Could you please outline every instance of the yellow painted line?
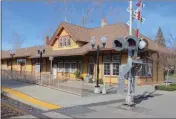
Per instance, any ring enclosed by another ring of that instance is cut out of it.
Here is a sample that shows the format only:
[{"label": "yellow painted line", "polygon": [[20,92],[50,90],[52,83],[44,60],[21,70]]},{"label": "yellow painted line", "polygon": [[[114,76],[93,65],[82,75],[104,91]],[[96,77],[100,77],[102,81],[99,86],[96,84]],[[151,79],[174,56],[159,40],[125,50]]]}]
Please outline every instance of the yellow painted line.
[{"label": "yellow painted line", "polygon": [[14,95],[14,96],[27,102],[29,102],[35,105],[37,105],[44,108],[50,109],[54,109],[63,108],[61,106],[49,103],[42,101],[30,96],[20,92],[13,89],[11,89],[5,86],[2,86],[2,90],[12,95]]}]

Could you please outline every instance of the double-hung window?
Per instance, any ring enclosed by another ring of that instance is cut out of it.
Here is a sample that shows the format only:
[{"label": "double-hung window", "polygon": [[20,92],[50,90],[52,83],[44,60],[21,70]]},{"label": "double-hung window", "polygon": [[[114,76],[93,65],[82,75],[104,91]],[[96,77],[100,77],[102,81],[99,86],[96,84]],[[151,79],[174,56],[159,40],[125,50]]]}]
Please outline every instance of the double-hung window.
[{"label": "double-hung window", "polygon": [[62,38],[58,39],[59,43],[59,47],[62,47]]},{"label": "double-hung window", "polygon": [[67,40],[66,38],[62,38],[62,46],[67,46],[67,42],[66,44]]},{"label": "double-hung window", "polygon": [[115,75],[119,75],[119,71],[120,61],[121,60],[120,55],[113,55],[112,58],[112,73],[110,74]]},{"label": "double-hung window", "polygon": [[142,60],[142,64],[140,63],[134,63],[133,65],[135,66],[135,70],[134,71],[135,75],[138,75],[144,77],[142,76],[147,77],[145,76],[150,77],[152,76],[152,62],[153,61],[149,60],[148,61]]},{"label": "double-hung window", "polygon": [[70,72],[70,63],[69,62],[65,62],[64,65],[65,72]]},{"label": "double-hung window", "polygon": [[112,68],[113,66],[112,70],[112,74],[115,75],[119,75],[119,67],[120,63],[114,62],[116,63],[112,63]]},{"label": "double-hung window", "polygon": [[119,75],[119,71],[120,61],[120,56],[118,55],[113,55],[112,57],[109,55],[107,55],[103,57],[104,72],[104,75]]},{"label": "double-hung window", "polygon": [[74,73],[76,71],[77,65],[76,67],[76,62],[72,62],[70,63],[71,67],[71,70],[70,71]]},{"label": "double-hung window", "polygon": [[58,72],[63,72],[63,68],[64,70],[63,66],[63,62],[58,62]]},{"label": "double-hung window", "polygon": [[78,64],[78,69],[81,73],[83,69],[83,64],[84,63],[80,62]]},{"label": "double-hung window", "polygon": [[111,72],[110,71],[111,67],[110,69],[110,62],[106,62],[105,64],[104,62],[104,75],[110,75]]},{"label": "double-hung window", "polygon": [[141,76],[152,76],[152,62],[148,61],[146,63],[145,61],[142,65],[142,67]]},{"label": "double-hung window", "polygon": [[67,46],[70,46],[71,44],[71,40],[68,36],[67,41]]}]

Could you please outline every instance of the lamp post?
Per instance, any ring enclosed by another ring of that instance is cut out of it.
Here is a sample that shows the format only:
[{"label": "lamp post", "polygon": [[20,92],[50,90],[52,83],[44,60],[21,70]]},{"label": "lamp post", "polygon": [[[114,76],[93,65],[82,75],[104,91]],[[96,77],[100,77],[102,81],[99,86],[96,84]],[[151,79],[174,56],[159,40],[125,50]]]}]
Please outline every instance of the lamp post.
[{"label": "lamp post", "polygon": [[[101,46],[97,45],[97,50],[96,48],[97,52],[97,60],[96,58],[97,62],[96,60],[97,64],[97,76],[96,85],[94,89],[94,93],[100,93],[99,79],[99,57],[100,47]],[[105,37],[107,36],[102,36],[101,39],[103,47],[104,49],[105,47],[107,38]],[[95,37],[92,37],[90,42],[91,42],[92,49],[94,49],[95,45]]]},{"label": "lamp post", "polygon": [[[10,51],[11,61],[11,77],[12,75],[13,67],[12,69],[13,62],[13,58],[15,54],[13,50]],[[12,76],[12,78],[13,78],[13,77]]]},{"label": "lamp post", "polygon": [[38,53],[40,56],[40,79],[41,81],[41,77],[42,65],[42,56],[45,52],[45,51],[44,47],[43,49],[38,49]]},{"label": "lamp post", "polygon": [[21,64],[20,65],[20,75],[22,72],[22,66],[24,63],[26,68],[26,59],[17,59],[17,63]]}]

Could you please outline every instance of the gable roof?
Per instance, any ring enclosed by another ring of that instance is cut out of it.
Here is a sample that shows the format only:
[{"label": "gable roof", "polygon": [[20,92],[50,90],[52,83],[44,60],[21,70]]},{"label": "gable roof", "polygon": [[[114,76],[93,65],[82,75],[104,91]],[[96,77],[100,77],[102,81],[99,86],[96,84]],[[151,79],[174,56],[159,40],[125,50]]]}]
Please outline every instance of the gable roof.
[{"label": "gable roof", "polygon": [[74,39],[72,40],[77,41],[88,42],[89,40],[89,29],[84,27],[78,26],[73,24],[69,24],[65,22],[61,22],[59,26],[56,31],[52,37],[49,45],[53,45],[56,39],[54,38],[58,37],[58,36],[62,31],[63,29],[67,31],[68,34],[69,32],[69,35]]},{"label": "gable roof", "polygon": [[[64,56],[79,55],[83,55],[90,51],[92,51],[90,44],[90,38],[94,36],[96,39],[95,44],[98,45],[102,46],[101,40],[101,36],[106,35],[107,39],[106,46],[107,47],[103,49],[113,50],[112,45],[113,39],[114,41],[117,37],[121,37],[128,36],[128,32],[129,28],[125,23],[120,23],[116,24],[106,25],[104,27],[92,28],[86,28],[79,26],[63,22],[62,22],[54,34],[49,43],[50,46],[47,46],[46,49],[46,53],[42,55],[44,56],[42,57],[55,56]],[[75,41],[87,42],[88,43],[79,48],[70,49],[64,50],[52,50],[51,45],[55,42],[55,38],[59,35],[64,28],[71,36]],[[25,52],[25,48],[19,49],[16,54],[15,57],[29,56],[32,58],[39,57],[39,55],[37,53],[37,48],[39,47],[31,47],[26,51]],[[164,48],[158,45],[153,41],[142,34],[140,34],[140,37],[146,39],[148,42],[148,50],[156,51],[165,53],[169,53],[170,51],[166,48]],[[2,54],[2,58],[8,58],[10,57],[10,53],[7,51],[3,51]],[[132,32],[134,36],[135,34],[135,30],[133,28]]]}]

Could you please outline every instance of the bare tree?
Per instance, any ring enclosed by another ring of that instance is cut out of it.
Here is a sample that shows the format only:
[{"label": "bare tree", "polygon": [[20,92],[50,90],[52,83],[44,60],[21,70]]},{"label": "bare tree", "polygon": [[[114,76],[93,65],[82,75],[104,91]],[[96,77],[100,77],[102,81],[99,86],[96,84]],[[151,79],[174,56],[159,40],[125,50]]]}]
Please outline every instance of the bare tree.
[{"label": "bare tree", "polygon": [[21,38],[19,34],[20,33],[14,32],[12,35],[12,39],[9,40],[9,42],[11,45],[11,49],[15,50],[22,47],[24,40],[22,39]]},{"label": "bare tree", "polygon": [[[176,54],[176,37],[171,34],[170,33],[170,38],[168,40],[168,47],[175,56]],[[170,58],[169,61],[172,65],[174,68],[174,72],[176,75],[176,59],[174,56],[171,60]]]}]

